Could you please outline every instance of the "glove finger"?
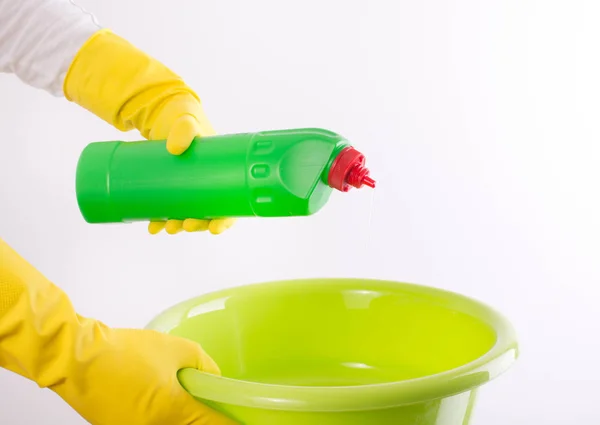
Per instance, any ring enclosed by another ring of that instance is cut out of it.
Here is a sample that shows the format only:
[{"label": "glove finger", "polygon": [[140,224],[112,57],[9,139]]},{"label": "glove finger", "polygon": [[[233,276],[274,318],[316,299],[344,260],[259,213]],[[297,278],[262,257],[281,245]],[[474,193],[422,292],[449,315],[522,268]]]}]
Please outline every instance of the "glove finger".
[{"label": "glove finger", "polygon": [[177,390],[172,398],[175,402],[173,406],[173,412],[177,412],[177,418],[184,421],[179,423],[184,423],[187,425],[240,425],[236,422],[223,414],[211,408],[197,400],[183,388],[179,382],[177,382]]},{"label": "glove finger", "polygon": [[[177,379],[177,392],[181,391],[182,395],[176,394],[173,400],[175,400],[177,405],[173,410],[180,412],[181,418],[185,418],[185,424],[194,425],[233,425],[237,423],[222,414],[195,400],[181,385]],[[221,376],[221,372],[214,360],[207,354],[199,344],[181,339],[171,341],[174,350],[184,356],[178,367],[193,367],[203,372]]]},{"label": "glove finger", "polygon": [[173,411],[177,411],[177,418],[184,422],[177,422],[182,424],[191,425],[239,425],[239,424],[221,413],[216,411],[197,400],[183,389],[183,387],[179,387],[184,394],[175,394],[174,400],[179,400],[179,402],[174,404]]},{"label": "glove finger", "polygon": [[153,235],[160,233],[165,227],[166,223],[165,221],[153,221],[149,223],[148,228],[149,233]]},{"label": "glove finger", "polygon": [[183,115],[174,122],[168,135],[167,140],[167,150],[174,155],[179,155],[186,151],[196,136],[198,136],[201,132],[201,128],[200,124],[196,118],[190,115]]},{"label": "glove finger", "polygon": [[235,219],[231,218],[227,218],[229,219],[222,219],[212,220],[209,225],[209,230],[213,235],[217,235],[222,233],[226,230],[233,226],[234,222],[235,224]]},{"label": "glove finger", "polygon": [[180,361],[177,366],[181,368],[184,367],[194,368],[204,372],[220,376],[221,372],[217,364],[203,349],[198,343],[180,338],[171,339],[170,344],[171,348],[177,352],[180,357]]},{"label": "glove finger", "polygon": [[210,408],[203,404],[197,402],[195,403],[190,403],[190,409],[194,409],[191,413],[192,417],[189,422],[186,422],[186,424],[193,425],[240,425],[236,422],[222,414]]},{"label": "glove finger", "polygon": [[206,373],[221,376],[221,371],[219,367],[215,361],[203,350],[202,351],[199,357],[198,362],[199,362],[198,369]]},{"label": "glove finger", "polygon": [[210,220],[189,219],[185,219],[183,223],[183,229],[187,232],[197,232],[204,231],[208,230]]},{"label": "glove finger", "polygon": [[168,220],[166,223],[165,228],[166,232],[171,235],[177,234],[183,230],[183,220]]}]

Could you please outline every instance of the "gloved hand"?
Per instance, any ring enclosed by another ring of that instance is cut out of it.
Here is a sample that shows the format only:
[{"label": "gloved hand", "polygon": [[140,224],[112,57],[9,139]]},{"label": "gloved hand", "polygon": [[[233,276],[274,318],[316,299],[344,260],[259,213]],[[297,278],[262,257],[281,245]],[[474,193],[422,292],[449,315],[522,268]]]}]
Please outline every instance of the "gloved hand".
[{"label": "gloved hand", "polygon": [[67,296],[0,239],[0,366],[10,370],[36,382],[41,387],[51,389],[59,395],[92,425],[234,425],[232,421],[198,402],[181,387],[176,376],[181,368],[192,367],[211,373],[219,373],[218,367],[198,345],[190,341],[149,330],[112,329],[98,321],[79,316],[74,310]]},{"label": "gloved hand", "polygon": [[[214,135],[215,131],[206,117],[198,96],[182,79],[161,63],[141,51],[125,40],[107,30],[100,30],[91,37],[80,50],[74,59],[65,78],[64,89],[65,97],[90,111],[120,130],[125,131],[137,128],[144,138],[155,140],[167,140],[167,149],[171,154],[180,155],[187,149],[195,137]],[[212,234],[218,234],[232,226],[234,220],[225,218],[220,220],[169,220],[165,222],[154,222],[149,224],[150,233],[155,234],[166,228],[167,233],[174,234],[184,230],[189,232],[209,230]]]}]

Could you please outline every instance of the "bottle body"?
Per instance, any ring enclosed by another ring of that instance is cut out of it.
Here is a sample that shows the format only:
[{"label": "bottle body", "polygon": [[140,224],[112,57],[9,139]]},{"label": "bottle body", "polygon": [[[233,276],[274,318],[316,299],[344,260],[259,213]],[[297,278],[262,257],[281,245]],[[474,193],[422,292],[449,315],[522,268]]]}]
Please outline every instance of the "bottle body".
[{"label": "bottle body", "polygon": [[168,154],[164,141],[118,142],[99,142],[88,145],[82,153],[77,168],[76,188],[78,203],[83,216],[89,223],[104,223],[191,218],[204,219],[257,216],[266,217],[303,216],[313,214],[322,208],[333,190],[327,183],[327,171],[336,157],[349,144],[339,135],[322,129],[295,129],[288,130],[213,136],[195,140],[187,151],[178,157]]}]

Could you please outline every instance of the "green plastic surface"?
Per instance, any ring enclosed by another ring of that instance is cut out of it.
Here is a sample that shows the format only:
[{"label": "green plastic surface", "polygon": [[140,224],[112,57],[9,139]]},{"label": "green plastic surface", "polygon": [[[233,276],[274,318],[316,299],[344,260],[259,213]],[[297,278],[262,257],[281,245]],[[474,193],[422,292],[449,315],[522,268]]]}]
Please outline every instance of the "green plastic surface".
[{"label": "green plastic surface", "polygon": [[253,285],[225,290],[183,302],[159,315],[147,327],[199,342],[221,367],[223,376],[212,376],[190,368],[179,372],[180,382],[192,395],[246,425],[468,425],[477,388],[505,371],[517,358],[517,343],[513,329],[506,319],[489,307],[461,295],[422,286],[383,281],[355,279],[316,279]]},{"label": "green plastic surface", "polygon": [[109,223],[145,220],[182,219],[191,218],[206,219],[255,216],[266,217],[307,216],[320,210],[328,200],[332,190],[326,183],[327,172],[334,158],[348,144],[340,135],[321,129],[295,129],[289,130],[214,136],[195,140],[187,151],[179,156],[170,155],[166,149],[166,141],[114,142],[98,142],[88,145],[81,154],[77,167],[76,182],[77,201],[83,216],[88,223]]}]

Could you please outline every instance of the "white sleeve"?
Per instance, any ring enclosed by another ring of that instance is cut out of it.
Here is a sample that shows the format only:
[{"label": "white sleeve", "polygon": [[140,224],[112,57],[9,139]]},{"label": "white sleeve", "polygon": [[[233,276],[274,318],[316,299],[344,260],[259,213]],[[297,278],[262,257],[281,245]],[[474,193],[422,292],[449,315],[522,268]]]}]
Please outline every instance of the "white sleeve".
[{"label": "white sleeve", "polygon": [[68,68],[78,51],[91,35],[101,28],[94,17],[71,0],[0,0],[0,73],[12,73],[28,85],[44,90],[55,96],[63,96],[63,84]]}]

